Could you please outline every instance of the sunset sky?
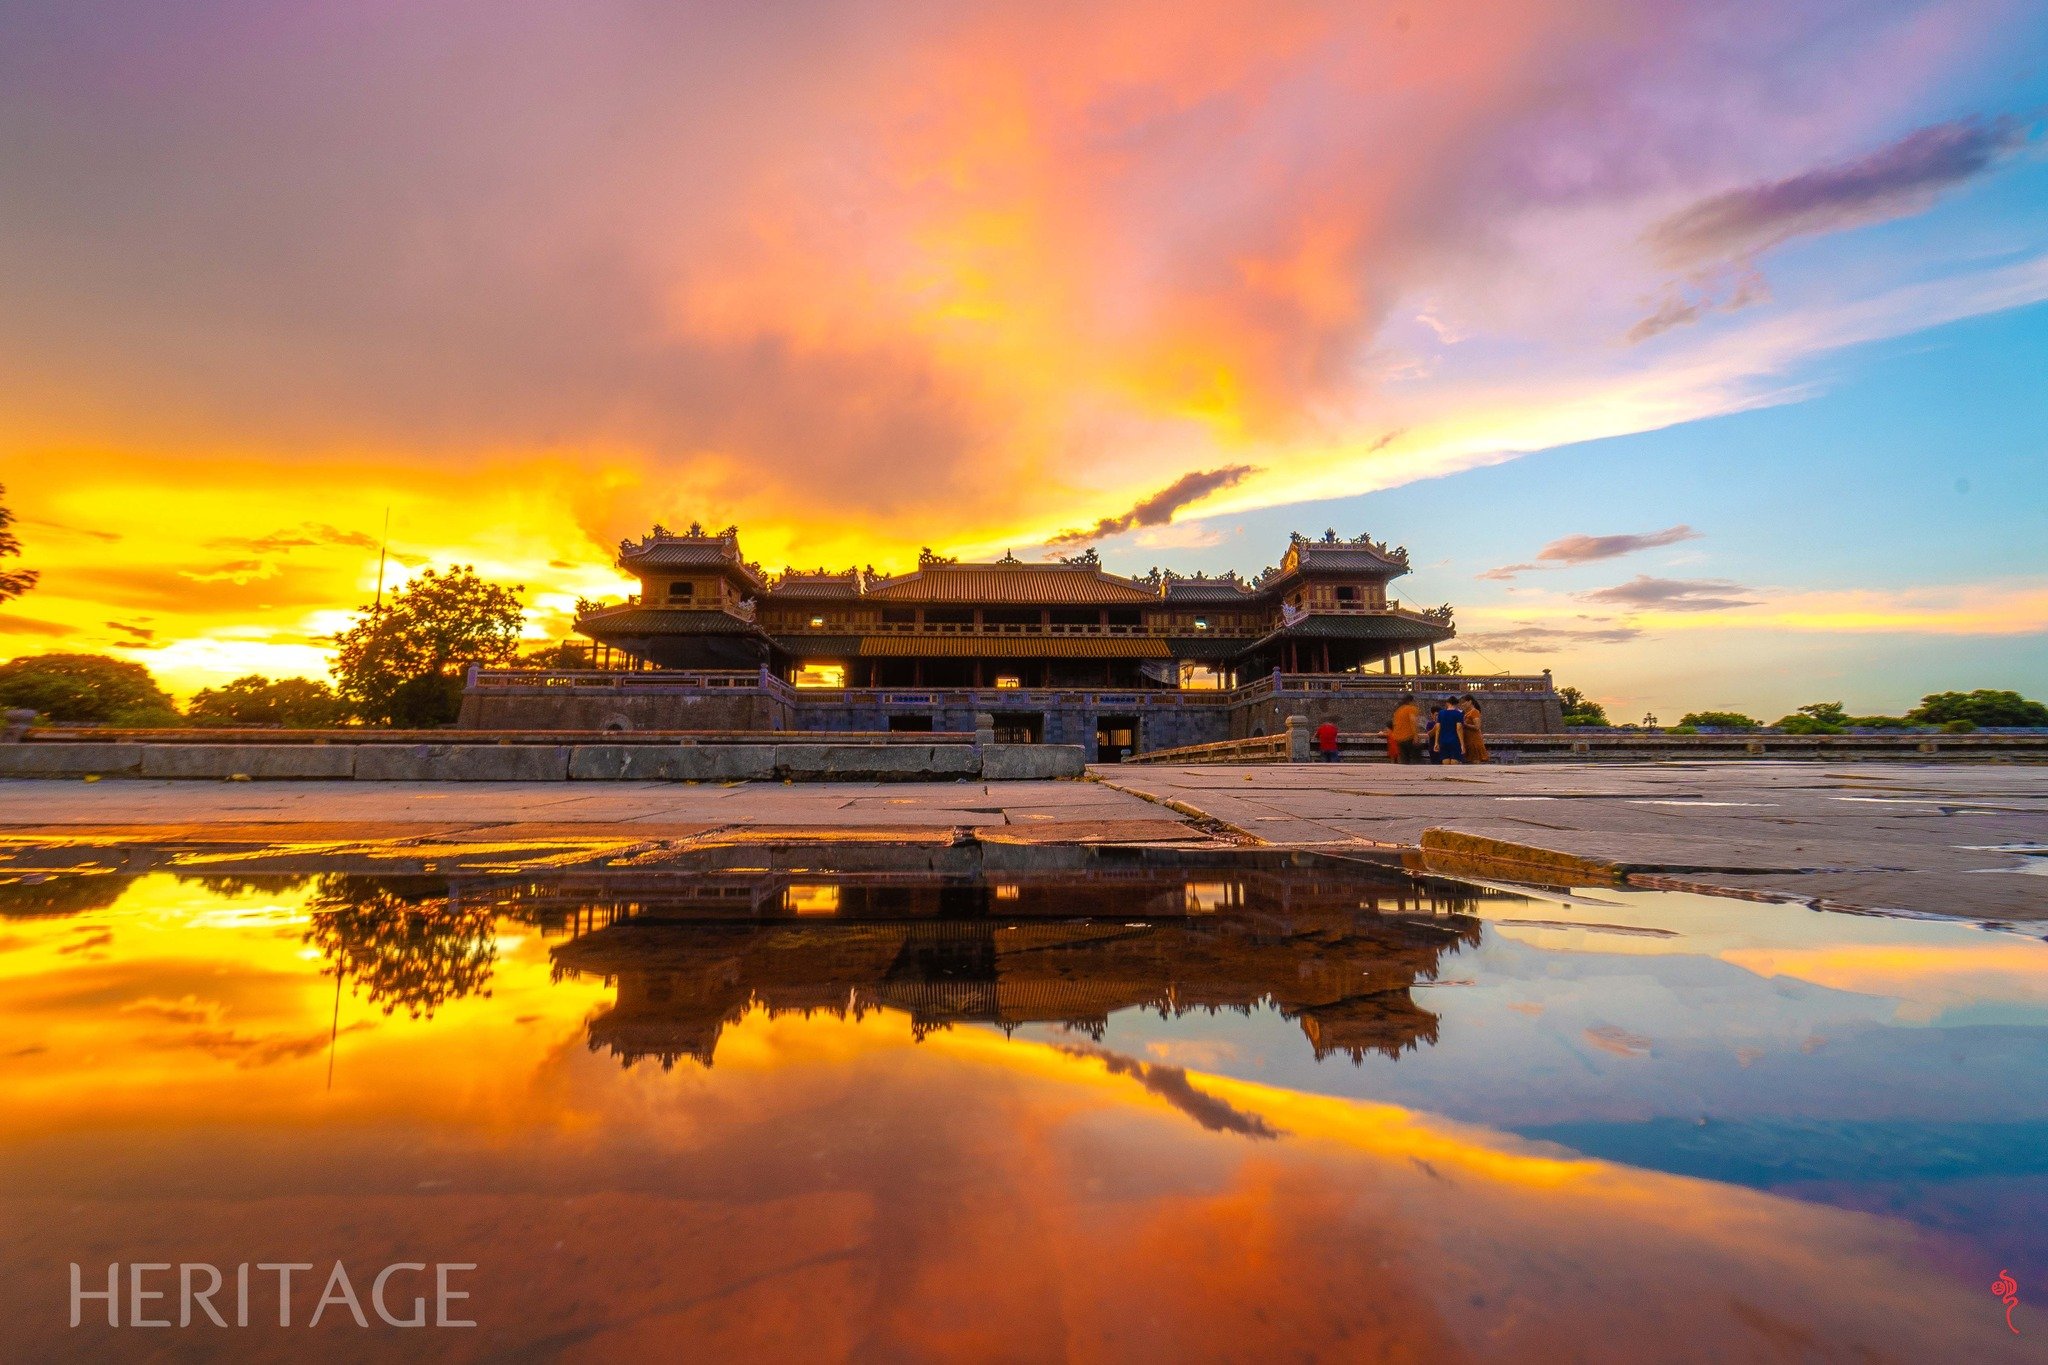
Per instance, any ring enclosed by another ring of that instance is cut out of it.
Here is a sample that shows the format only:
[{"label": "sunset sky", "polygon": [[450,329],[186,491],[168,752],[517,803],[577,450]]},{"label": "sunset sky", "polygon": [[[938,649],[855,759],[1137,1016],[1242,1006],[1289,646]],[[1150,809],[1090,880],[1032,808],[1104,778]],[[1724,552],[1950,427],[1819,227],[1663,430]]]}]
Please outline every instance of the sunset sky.
[{"label": "sunset sky", "polygon": [[766,564],[909,566],[921,546],[973,557],[1099,548],[1112,569],[1261,570],[1291,530],[1365,532],[1412,549],[1404,600],[1457,605],[1461,655],[1473,671],[1550,669],[1629,718],[1730,705],[1771,718],[1807,700],[1896,712],[1937,687],[2048,688],[2048,16],[2032,1],[1778,0],[1024,4],[851,0],[779,5],[246,3],[21,0],[0,9],[0,477],[40,587],[0,610],[0,654],[111,651],[145,662],[180,693],[247,672],[322,675],[326,637],[372,592],[387,507],[394,576],[457,560],[527,590],[536,636],[563,636],[574,597],[621,593],[611,547],[657,522],[741,525],[745,551]]}]

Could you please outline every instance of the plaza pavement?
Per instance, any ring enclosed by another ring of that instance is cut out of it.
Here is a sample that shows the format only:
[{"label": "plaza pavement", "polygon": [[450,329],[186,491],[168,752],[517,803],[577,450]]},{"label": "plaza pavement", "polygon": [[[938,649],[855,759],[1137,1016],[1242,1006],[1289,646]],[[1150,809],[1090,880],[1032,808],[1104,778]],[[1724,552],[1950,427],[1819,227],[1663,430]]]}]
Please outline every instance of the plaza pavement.
[{"label": "plaza pavement", "polygon": [[942,783],[449,783],[114,781],[0,781],[0,836],[17,845],[43,839],[223,843],[320,839],[496,841],[557,837],[630,840],[734,837],[978,838],[1010,843],[1192,842],[1235,837],[1332,853],[1407,851],[1413,864],[1471,875],[1577,884],[1611,880],[1810,900],[1829,907],[2004,920],[2048,920],[2048,765],[1757,762],[1400,768],[1381,764],[1097,767],[1090,782]]},{"label": "plaza pavement", "polygon": [[1101,782],[1222,821],[1261,841],[1335,851],[1372,846],[1421,848],[1430,867],[1563,883],[1626,875],[1635,883],[1805,899],[1827,906],[2000,920],[2048,920],[2048,766],[2015,764],[1802,763],[1781,761],[1463,767],[1352,765],[1129,767],[1095,770]]}]

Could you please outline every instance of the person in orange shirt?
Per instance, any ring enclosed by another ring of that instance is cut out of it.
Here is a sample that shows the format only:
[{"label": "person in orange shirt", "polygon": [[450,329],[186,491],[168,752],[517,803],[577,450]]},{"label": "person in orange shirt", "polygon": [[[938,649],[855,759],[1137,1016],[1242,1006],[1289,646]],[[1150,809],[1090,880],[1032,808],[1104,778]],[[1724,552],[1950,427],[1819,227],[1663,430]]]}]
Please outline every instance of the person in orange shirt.
[{"label": "person in orange shirt", "polygon": [[1387,738],[1390,761],[1407,764],[1420,762],[1419,713],[1413,693],[1401,696],[1393,715],[1390,727],[1381,733]]}]

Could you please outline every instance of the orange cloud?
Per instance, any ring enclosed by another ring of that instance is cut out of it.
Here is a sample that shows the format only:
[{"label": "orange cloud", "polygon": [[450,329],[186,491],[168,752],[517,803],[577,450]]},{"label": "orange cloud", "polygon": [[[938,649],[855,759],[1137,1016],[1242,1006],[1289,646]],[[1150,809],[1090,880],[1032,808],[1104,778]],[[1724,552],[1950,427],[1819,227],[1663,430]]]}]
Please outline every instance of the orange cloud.
[{"label": "orange cloud", "polygon": [[[101,27],[15,7],[0,15],[0,49],[40,54],[10,77],[9,195],[0,212],[10,290],[0,325],[0,449],[40,586],[31,613],[73,648],[104,648],[112,607],[152,611],[166,670],[184,691],[233,669],[310,667],[310,640],[370,592],[385,507],[401,565],[461,561],[530,588],[556,634],[575,595],[616,589],[607,546],[656,522],[739,522],[764,563],[906,562],[917,546],[996,552],[1118,517],[1192,470],[1254,469],[1200,504],[1205,514],[1344,495],[1775,399],[1771,375],[1818,350],[2048,296],[2048,273],[2022,260],[1800,311],[1751,306],[1625,352],[1613,342],[1669,282],[1645,231],[1746,186],[1800,186],[1881,144],[1904,104],[1929,101],[2000,38],[1999,14],[1878,15],[1859,25],[1760,3],[1740,21],[1613,0],[1508,0],[1491,6],[1195,3],[889,5],[823,0],[798,24],[770,6],[673,11],[594,0],[571,19],[532,0],[507,0],[486,39],[428,9],[337,40],[332,13],[253,17],[224,0],[183,26],[134,3]],[[1804,104],[1816,61],[1828,75],[1825,111]]]}]

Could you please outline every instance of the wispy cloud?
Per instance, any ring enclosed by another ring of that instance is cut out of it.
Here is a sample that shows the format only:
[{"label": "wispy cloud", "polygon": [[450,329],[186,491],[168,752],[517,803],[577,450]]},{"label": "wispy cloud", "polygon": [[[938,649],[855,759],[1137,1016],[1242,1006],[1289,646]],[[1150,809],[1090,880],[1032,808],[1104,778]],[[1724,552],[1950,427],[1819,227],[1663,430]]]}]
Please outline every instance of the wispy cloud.
[{"label": "wispy cloud", "polygon": [[1644,635],[1642,627],[1627,624],[1549,625],[1530,622],[1518,622],[1508,626],[1460,635],[1459,642],[1477,649],[1521,650],[1538,656],[1587,645],[1628,643]]},{"label": "wispy cloud", "polygon": [[1661,578],[1639,574],[1625,583],[1580,594],[1584,600],[1609,606],[1679,612],[1730,610],[1758,605],[1752,589],[1724,580],[1688,580]]},{"label": "wispy cloud", "polygon": [[1234,465],[1212,470],[1190,472],[1160,491],[1141,501],[1121,515],[1102,519],[1092,529],[1063,531],[1046,542],[1052,545],[1069,545],[1107,538],[1133,529],[1167,524],[1178,510],[1239,482],[1258,471],[1250,465]]},{"label": "wispy cloud", "polygon": [[1478,575],[1480,579],[1503,581],[1510,580],[1522,573],[1542,568],[1567,567],[1617,558],[1641,551],[1699,538],[1699,533],[1683,523],[1654,532],[1605,535],[1575,534],[1551,541],[1539,550],[1535,562],[1505,565]]},{"label": "wispy cloud", "polygon": [[20,523],[25,528],[31,527],[70,536],[94,539],[106,543],[114,543],[123,539],[119,533],[105,530],[79,527],[56,521],[23,516]]},{"label": "wispy cloud", "polygon": [[2025,141],[2025,132],[2016,119],[1959,119],[1922,128],[1866,156],[1777,180],[1750,185],[1711,196],[1655,224],[1646,238],[1665,264],[1679,268],[1720,260],[1748,258],[1796,236],[1825,232],[1920,212],[1944,190],[1978,176]]},{"label": "wispy cloud", "polygon": [[378,538],[364,531],[346,531],[323,523],[305,522],[296,528],[277,531],[258,537],[218,537],[205,542],[210,548],[239,549],[259,553],[284,553],[294,549],[321,546],[344,546],[375,550],[380,544]]},{"label": "wispy cloud", "polygon": [[17,616],[10,614],[0,616],[0,634],[35,635],[57,638],[77,633],[78,627],[67,624]]}]

